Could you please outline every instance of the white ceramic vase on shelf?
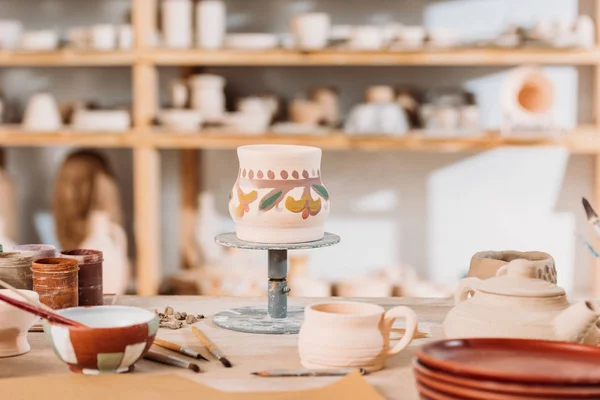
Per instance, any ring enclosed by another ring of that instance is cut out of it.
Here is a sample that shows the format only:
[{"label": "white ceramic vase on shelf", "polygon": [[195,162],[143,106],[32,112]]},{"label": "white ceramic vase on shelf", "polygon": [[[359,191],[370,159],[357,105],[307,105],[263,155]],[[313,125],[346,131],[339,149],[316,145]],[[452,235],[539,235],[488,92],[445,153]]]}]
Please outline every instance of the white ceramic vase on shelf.
[{"label": "white ceramic vase on shelf", "polygon": [[125,294],[128,283],[130,274],[129,267],[129,261],[127,255],[127,240],[126,235],[122,227],[110,221],[109,213],[101,211],[95,211],[90,214],[89,221],[89,234],[83,242],[80,247],[86,249],[93,249],[102,251],[104,257],[103,268],[103,286],[105,293]]},{"label": "white ceramic vase on shelf", "polygon": [[215,123],[221,122],[225,114],[225,92],[224,94],[225,79],[221,76],[209,74],[199,74],[191,77],[189,81],[191,89],[191,108],[195,109],[200,111],[206,122]]},{"label": "white ceramic vase on shelf", "polygon": [[277,145],[251,145],[238,147],[239,169],[238,176],[230,196],[229,211],[235,223],[237,237],[244,241],[264,243],[298,243],[318,240],[324,237],[324,222],[330,211],[330,197],[321,180],[321,149],[307,146]]},{"label": "white ceramic vase on shelf", "polygon": [[308,13],[298,15],[292,19],[291,26],[291,30],[294,36],[294,42],[298,48],[305,50],[315,50],[325,48],[328,44],[330,33],[330,16],[326,13]]},{"label": "white ceramic vase on shelf", "polygon": [[162,23],[164,46],[171,48],[190,48],[192,45],[192,4],[191,0],[163,0],[162,5]]},{"label": "white ceramic vase on shelf", "polygon": [[198,47],[206,49],[217,49],[222,47],[224,41],[226,29],[226,8],[224,2],[220,0],[200,0],[196,6],[196,43]]},{"label": "white ceramic vase on shelf", "polygon": [[62,126],[62,120],[56,100],[50,93],[37,93],[30,98],[25,111],[22,125],[24,129],[32,131],[48,131],[59,130]]}]

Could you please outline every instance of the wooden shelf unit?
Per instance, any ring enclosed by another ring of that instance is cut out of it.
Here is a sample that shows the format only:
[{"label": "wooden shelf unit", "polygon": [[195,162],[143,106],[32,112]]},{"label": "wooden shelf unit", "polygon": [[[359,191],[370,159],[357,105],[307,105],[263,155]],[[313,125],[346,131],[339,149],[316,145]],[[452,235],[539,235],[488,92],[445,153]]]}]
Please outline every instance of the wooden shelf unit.
[{"label": "wooden shelf unit", "polygon": [[[0,51],[0,67],[28,66],[33,67],[132,67],[133,85],[133,126],[129,131],[121,133],[102,132],[86,133],[63,129],[57,132],[26,132],[15,126],[0,127],[0,147],[22,147],[61,146],[130,148],[133,152],[134,194],[134,230],[135,234],[137,291],[142,295],[153,295],[157,293],[161,278],[160,175],[160,149],[179,149],[185,168],[181,168],[182,209],[189,213],[190,199],[194,200],[198,185],[199,172],[191,173],[185,170],[197,163],[202,149],[234,149],[240,145],[258,143],[283,143],[313,145],[327,150],[380,151],[468,152],[489,150],[507,145],[529,147],[561,146],[573,153],[595,155],[595,201],[600,204],[600,47],[587,50],[522,48],[518,49],[495,49],[483,48],[413,51],[363,51],[331,50],[304,52],[291,50],[247,51],[218,50],[208,51],[198,49],[176,50],[151,48],[147,40],[154,28],[158,0],[132,0],[132,20],[135,37],[134,48],[130,51],[79,51],[67,49],[50,52],[16,52]],[[263,134],[259,135],[244,135],[234,132],[200,132],[193,134],[179,134],[152,126],[158,95],[158,66],[305,66],[309,67],[334,66],[511,66],[520,64],[537,64],[591,66],[595,70],[594,98],[595,126],[578,128],[557,139],[534,139],[528,140],[505,138],[495,131],[469,137],[435,138],[417,134],[396,138],[377,136],[350,137],[338,131],[324,136]],[[594,294],[600,294],[600,264],[594,269],[593,286]],[[596,22],[600,26],[600,0],[594,0]],[[182,228],[181,235],[190,234]]]}]

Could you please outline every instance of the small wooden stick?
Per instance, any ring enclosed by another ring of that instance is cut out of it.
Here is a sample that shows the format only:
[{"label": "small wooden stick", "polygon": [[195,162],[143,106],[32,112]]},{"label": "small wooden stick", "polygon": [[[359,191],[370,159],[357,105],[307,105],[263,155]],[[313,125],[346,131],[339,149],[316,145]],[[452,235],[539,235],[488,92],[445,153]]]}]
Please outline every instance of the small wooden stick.
[{"label": "small wooden stick", "polygon": [[39,316],[51,322],[70,326],[79,327],[86,327],[86,325],[74,320],[65,317],[57,313],[48,311],[37,306],[32,305],[10,297],[0,293],[0,300],[1,300],[15,307],[25,311]]}]

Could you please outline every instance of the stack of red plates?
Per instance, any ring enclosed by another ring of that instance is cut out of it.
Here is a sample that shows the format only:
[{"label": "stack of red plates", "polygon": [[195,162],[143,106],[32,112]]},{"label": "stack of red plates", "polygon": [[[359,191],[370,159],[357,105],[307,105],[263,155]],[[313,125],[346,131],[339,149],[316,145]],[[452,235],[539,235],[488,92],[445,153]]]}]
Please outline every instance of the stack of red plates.
[{"label": "stack of red plates", "polygon": [[496,400],[589,399],[600,399],[600,348],[596,347],[564,342],[520,339],[497,339],[477,338],[445,340],[428,343],[417,350],[414,371],[418,389],[422,399],[439,400]]}]

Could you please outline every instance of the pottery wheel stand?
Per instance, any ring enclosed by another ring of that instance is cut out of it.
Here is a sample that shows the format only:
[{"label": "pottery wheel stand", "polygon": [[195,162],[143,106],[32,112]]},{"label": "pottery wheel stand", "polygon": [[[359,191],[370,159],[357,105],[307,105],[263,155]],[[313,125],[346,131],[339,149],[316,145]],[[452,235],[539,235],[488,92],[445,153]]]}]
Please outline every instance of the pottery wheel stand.
[{"label": "pottery wheel stand", "polygon": [[268,250],[268,307],[243,307],[220,312],[213,317],[213,323],[222,328],[249,333],[276,334],[294,334],[298,333],[303,320],[303,307],[287,307],[287,298],[291,288],[287,286],[287,270],[288,250],[314,249],[331,246],[340,242],[340,236],[326,232],[322,240],[302,243],[282,244],[269,244],[245,242],[238,239],[235,233],[219,234],[215,239],[216,243],[228,247],[255,250]]}]

